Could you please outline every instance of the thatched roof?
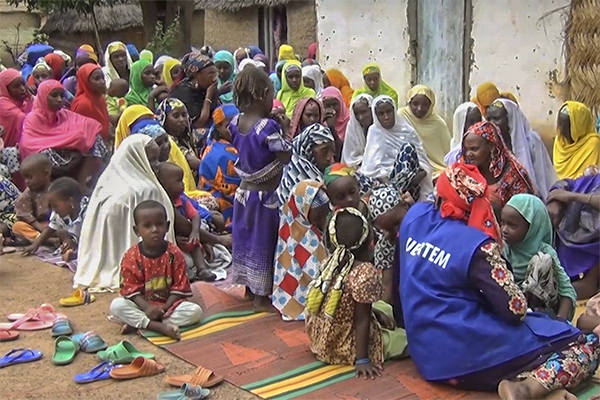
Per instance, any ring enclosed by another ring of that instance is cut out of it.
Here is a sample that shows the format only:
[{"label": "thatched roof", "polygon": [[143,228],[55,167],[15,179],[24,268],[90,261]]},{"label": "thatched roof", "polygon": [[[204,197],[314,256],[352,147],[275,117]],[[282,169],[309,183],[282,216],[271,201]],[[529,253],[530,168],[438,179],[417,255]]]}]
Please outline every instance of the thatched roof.
[{"label": "thatched roof", "polygon": [[[120,4],[112,7],[101,6],[95,8],[95,13],[100,32],[110,31],[115,32],[128,28],[143,27],[143,18],[141,9],[138,4]],[[64,13],[53,13],[49,15],[47,21],[41,29],[41,32],[48,34],[55,32],[59,32],[67,34],[86,32],[93,32],[93,22],[91,16],[83,16],[74,11],[69,11]]]},{"label": "thatched roof", "polygon": [[196,4],[195,9],[206,9],[218,11],[232,12],[236,12],[242,9],[252,7],[271,7],[283,4],[287,4],[291,0],[196,0]]}]

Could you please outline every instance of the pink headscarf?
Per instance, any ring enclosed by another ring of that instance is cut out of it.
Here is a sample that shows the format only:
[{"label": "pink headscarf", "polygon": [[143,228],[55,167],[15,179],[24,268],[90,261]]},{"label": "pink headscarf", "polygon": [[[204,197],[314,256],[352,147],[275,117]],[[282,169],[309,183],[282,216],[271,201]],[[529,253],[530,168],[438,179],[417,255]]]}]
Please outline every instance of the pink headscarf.
[{"label": "pink headscarf", "polygon": [[346,129],[350,118],[350,114],[340,90],[332,86],[329,86],[322,91],[321,98],[324,103],[324,99],[332,97],[339,101],[340,107],[340,111],[336,117],[335,128],[336,133],[339,138],[344,141],[346,134]]},{"label": "pink headscarf", "polygon": [[63,149],[76,150],[86,154],[91,148],[102,129],[102,125],[95,120],[64,109],[54,111],[49,108],[47,99],[52,90],[59,88],[64,90],[63,85],[54,79],[42,82],[38,88],[32,111],[26,117],[23,126],[23,131],[19,145],[21,159],[46,149]]},{"label": "pink headscarf", "polygon": [[8,86],[16,79],[21,77],[20,72],[15,69],[10,68],[0,73],[0,123],[4,128],[4,134],[3,138],[5,147],[12,147],[16,146],[20,139],[22,130],[23,122],[27,114],[31,111],[33,102],[29,94],[24,101],[17,100],[9,95]]}]

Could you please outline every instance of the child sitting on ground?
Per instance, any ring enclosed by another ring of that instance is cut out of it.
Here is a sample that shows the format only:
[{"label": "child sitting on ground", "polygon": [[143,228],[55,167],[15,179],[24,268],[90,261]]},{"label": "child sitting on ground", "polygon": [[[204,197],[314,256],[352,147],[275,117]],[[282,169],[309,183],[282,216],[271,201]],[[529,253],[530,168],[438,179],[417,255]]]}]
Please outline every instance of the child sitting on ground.
[{"label": "child sitting on ground", "polygon": [[89,198],[81,194],[81,187],[77,181],[68,177],[63,177],[57,179],[50,184],[46,197],[49,205],[52,211],[48,225],[29,247],[24,250],[23,254],[27,256],[34,254],[38,250],[40,246],[54,236],[58,237],[61,243],[60,250],[64,261],[69,261],[77,257],[77,249],[83,221],[87,208],[89,202]]},{"label": "child sitting on ground", "polygon": [[517,194],[511,198],[502,210],[502,220],[501,227],[503,239],[505,243],[503,254],[506,260],[511,264],[515,281],[527,297],[529,307],[537,311],[543,312],[570,320],[573,316],[576,304],[576,293],[567,274],[562,266],[555,250],[552,246],[552,227],[550,218],[545,205],[538,197],[528,194]]},{"label": "child sitting on ground", "polygon": [[208,210],[204,209],[204,216],[199,211],[199,207],[194,204],[193,200],[184,194],[183,171],[180,167],[173,163],[165,162],[159,165],[157,172],[158,179],[172,201],[176,212],[174,227],[180,249],[185,253],[190,254],[193,261],[193,267],[189,278],[193,280],[212,281],[216,280],[216,275],[208,270],[206,261],[212,259],[213,254],[211,245],[221,244],[225,245],[222,241],[220,236],[213,235],[205,229],[201,229],[202,222],[209,220],[212,216]]},{"label": "child sitting on ground", "polygon": [[22,161],[21,166],[21,172],[25,180],[27,187],[24,192],[20,195],[15,205],[15,210],[17,215],[18,221],[14,223],[12,230],[14,235],[20,239],[24,239],[30,243],[34,242],[47,227],[51,211],[48,203],[47,196],[48,189],[51,183],[52,164],[49,158],[44,154],[39,153],[29,156]]},{"label": "child sitting on ground", "polygon": [[111,82],[107,92],[106,99],[108,113],[111,118],[118,118],[128,106],[128,101],[124,98],[129,90],[129,86],[128,82],[124,79],[115,79],[111,81]]},{"label": "child sitting on ground", "polygon": [[357,377],[374,378],[380,374],[383,362],[392,358],[404,356],[407,348],[406,332],[395,325],[390,305],[380,300],[383,293],[381,275],[372,263],[373,257],[373,232],[366,219],[356,208],[337,209],[330,221],[328,231],[329,238],[335,250],[330,256],[309,289],[306,306],[306,332],[311,342],[311,350],[320,361],[330,364],[355,365]]},{"label": "child sitting on ground", "polygon": [[139,329],[147,329],[180,340],[179,327],[195,324],[201,320],[202,310],[200,305],[183,300],[193,294],[186,273],[186,266],[184,256],[177,246],[165,240],[169,225],[166,211],[163,205],[153,200],[146,200],[137,205],[133,212],[134,224],[133,231],[143,240],[133,246],[124,254],[120,268],[120,297],[113,300],[109,309],[113,318],[125,324],[121,333],[126,333]]}]

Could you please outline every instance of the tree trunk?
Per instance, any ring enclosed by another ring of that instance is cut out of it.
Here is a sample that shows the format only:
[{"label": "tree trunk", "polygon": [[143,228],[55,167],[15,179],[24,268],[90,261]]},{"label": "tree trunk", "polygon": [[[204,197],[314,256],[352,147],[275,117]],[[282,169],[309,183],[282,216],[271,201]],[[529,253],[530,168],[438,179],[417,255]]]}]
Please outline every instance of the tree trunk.
[{"label": "tree trunk", "polygon": [[158,19],[158,12],[157,1],[143,0],[139,2],[142,11],[145,37],[145,43],[151,41],[155,34],[155,30]]},{"label": "tree trunk", "polygon": [[[178,0],[176,2],[179,13],[179,21],[181,28],[181,39],[176,47],[176,55],[180,57],[189,52],[191,48],[191,39],[193,16],[195,1],[193,0]],[[169,12],[167,9],[167,17],[169,16]],[[167,19],[167,25],[169,22]]]},{"label": "tree trunk", "polygon": [[92,22],[93,20],[94,31],[97,49],[98,54],[100,55],[102,54],[102,50],[103,48],[101,40],[100,41],[99,29],[94,9],[94,6],[92,6],[91,12]]}]

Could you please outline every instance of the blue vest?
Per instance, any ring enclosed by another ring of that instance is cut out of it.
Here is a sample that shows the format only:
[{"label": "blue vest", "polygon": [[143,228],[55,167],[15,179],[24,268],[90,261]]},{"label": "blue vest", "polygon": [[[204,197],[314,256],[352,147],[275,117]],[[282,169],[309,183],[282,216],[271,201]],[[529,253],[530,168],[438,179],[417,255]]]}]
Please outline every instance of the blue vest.
[{"label": "blue vest", "polygon": [[422,376],[427,380],[434,381],[454,378],[493,367],[577,334],[578,330],[565,322],[551,319],[544,314],[529,313],[521,324],[515,325],[504,321],[494,314],[470,285],[468,279],[469,266],[474,255],[483,242],[490,237],[458,221],[442,218],[432,203],[418,203],[409,210],[401,225],[399,242],[400,270],[399,288],[410,354]]}]

